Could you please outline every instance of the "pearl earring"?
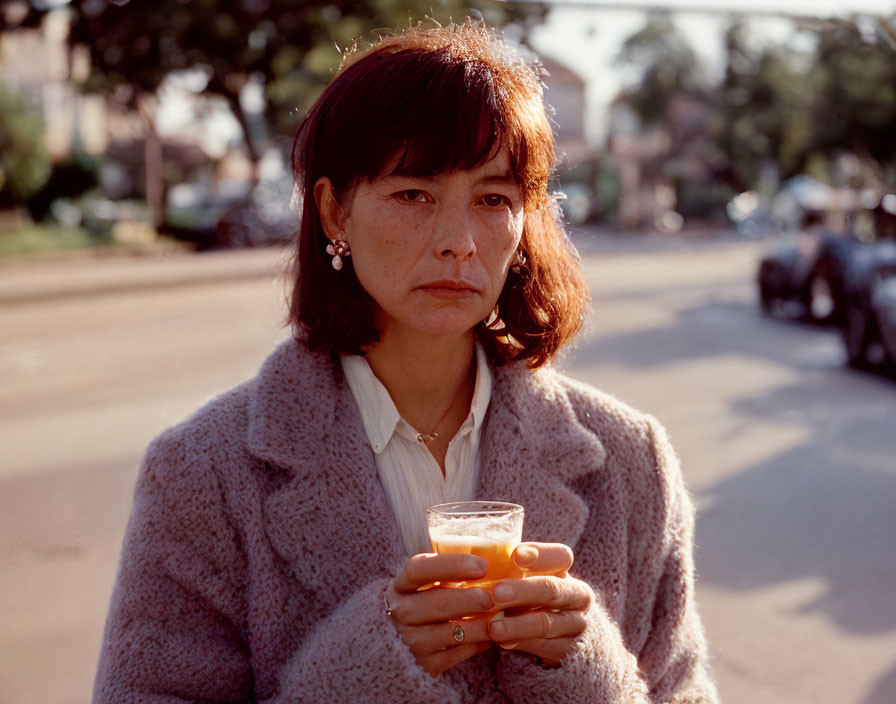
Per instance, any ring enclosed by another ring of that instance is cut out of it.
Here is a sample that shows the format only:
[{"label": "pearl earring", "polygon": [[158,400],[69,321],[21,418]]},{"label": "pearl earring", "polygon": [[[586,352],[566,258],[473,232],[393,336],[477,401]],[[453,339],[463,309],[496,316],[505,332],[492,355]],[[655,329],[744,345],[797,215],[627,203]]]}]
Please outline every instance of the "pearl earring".
[{"label": "pearl earring", "polygon": [[331,266],[338,271],[342,269],[343,265],[343,259],[351,255],[349,243],[340,237],[326,246],[326,253],[332,256]]}]

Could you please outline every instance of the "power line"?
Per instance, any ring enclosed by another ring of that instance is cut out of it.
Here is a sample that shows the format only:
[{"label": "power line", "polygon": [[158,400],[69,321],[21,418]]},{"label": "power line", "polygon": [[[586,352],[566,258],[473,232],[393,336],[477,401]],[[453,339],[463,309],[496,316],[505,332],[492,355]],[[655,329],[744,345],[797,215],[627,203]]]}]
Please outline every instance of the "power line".
[{"label": "power line", "polygon": [[[606,10],[631,10],[647,12],[655,12],[710,15],[721,16],[768,18],[814,23],[835,20],[832,16],[815,14],[792,12],[781,9],[771,9],[753,8],[748,10],[737,8],[723,8],[707,4],[695,3],[671,5],[654,2],[614,2],[603,0],[499,0],[507,4],[526,5],[544,5],[551,9],[564,8],[601,11]],[[893,22],[887,21],[885,15],[879,15],[869,12],[849,12],[846,17],[866,16],[881,22],[892,32]]]}]

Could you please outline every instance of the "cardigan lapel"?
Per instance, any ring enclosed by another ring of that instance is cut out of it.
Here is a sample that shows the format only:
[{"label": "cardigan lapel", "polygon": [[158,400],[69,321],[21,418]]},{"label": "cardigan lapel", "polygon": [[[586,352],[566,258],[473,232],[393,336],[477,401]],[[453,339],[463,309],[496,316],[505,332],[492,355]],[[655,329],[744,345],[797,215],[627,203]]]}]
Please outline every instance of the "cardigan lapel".
[{"label": "cardigan lapel", "polygon": [[546,371],[533,372],[518,364],[498,368],[483,439],[484,452],[477,498],[512,501],[525,507],[524,541],[559,542],[574,548],[584,529],[588,515],[587,505],[571,485],[576,480],[603,467],[606,456],[603,446],[595,434],[582,425],[554,373]]},{"label": "cardigan lapel", "polygon": [[311,352],[292,339],[282,344],[264,364],[256,380],[250,407],[249,450],[281,472],[265,502],[265,530],[275,550],[288,561],[299,580],[311,588],[321,588],[337,600],[374,576],[392,576],[403,560],[403,545],[377,474],[374,456],[367,442],[358,409],[341,372],[328,355]]},{"label": "cardigan lapel", "polygon": [[[250,402],[249,448],[251,452],[281,472],[272,478],[273,489],[265,500],[265,530],[274,548],[289,564],[300,581],[334,603],[373,576],[392,576],[405,559],[402,541],[377,474],[374,455],[368,444],[358,409],[341,372],[328,355],[310,352],[299,342],[290,339],[270,356],[254,381]],[[588,508],[571,484],[604,466],[605,451],[597,436],[579,421],[575,409],[554,372],[529,370],[519,363],[496,368],[491,401],[483,429],[481,470],[477,498],[517,502],[525,507],[524,540],[561,543],[575,547],[586,523]]]}]

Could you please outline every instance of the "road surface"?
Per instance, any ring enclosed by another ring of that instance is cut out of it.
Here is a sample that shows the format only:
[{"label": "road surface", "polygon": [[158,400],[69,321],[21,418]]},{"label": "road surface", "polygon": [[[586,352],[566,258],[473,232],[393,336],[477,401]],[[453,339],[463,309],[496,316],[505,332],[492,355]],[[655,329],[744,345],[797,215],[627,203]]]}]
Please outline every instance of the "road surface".
[{"label": "road surface", "polygon": [[[896,699],[896,383],[843,368],[839,340],[829,331],[760,317],[751,281],[758,245],[733,242],[659,244],[646,239],[635,246],[580,242],[594,303],[585,334],[558,365],[574,375],[658,416],[670,431],[699,511],[697,534],[698,595],[723,699],[728,704],[882,704]],[[78,704],[88,700],[118,551],[129,509],[135,472],[145,445],[157,432],[187,415],[206,399],[251,375],[272,347],[285,336],[282,282],[256,277],[161,289],[150,288],[0,304],[0,619],[0,701]]]}]

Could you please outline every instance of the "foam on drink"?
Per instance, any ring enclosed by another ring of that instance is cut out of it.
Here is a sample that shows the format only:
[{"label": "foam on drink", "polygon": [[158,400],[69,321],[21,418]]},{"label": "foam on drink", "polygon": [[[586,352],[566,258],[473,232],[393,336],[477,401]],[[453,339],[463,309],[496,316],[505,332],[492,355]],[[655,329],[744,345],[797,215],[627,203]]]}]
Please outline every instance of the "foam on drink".
[{"label": "foam on drink", "polygon": [[482,579],[469,581],[464,584],[478,586],[501,579],[522,577],[523,573],[513,562],[511,558],[512,552],[521,541],[521,525],[519,530],[508,529],[507,525],[498,524],[492,519],[481,517],[449,519],[440,525],[431,527],[429,532],[434,552],[442,554],[472,554],[484,558],[488,564],[488,571]]}]

